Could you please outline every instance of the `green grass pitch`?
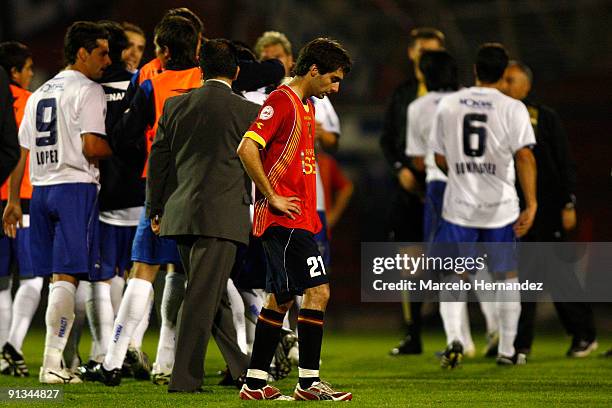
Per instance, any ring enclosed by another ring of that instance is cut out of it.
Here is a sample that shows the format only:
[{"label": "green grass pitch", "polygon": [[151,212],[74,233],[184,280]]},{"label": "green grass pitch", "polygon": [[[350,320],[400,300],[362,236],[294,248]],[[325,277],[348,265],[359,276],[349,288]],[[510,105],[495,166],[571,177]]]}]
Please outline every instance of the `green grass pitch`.
[{"label": "green grass pitch", "polygon": [[[390,357],[386,353],[397,340],[397,335],[390,333],[355,332],[346,333],[327,332],[324,341],[321,371],[323,377],[339,389],[352,391],[355,397],[350,406],[379,407],[485,407],[577,406],[612,406],[612,360],[600,357],[602,349],[612,345],[611,337],[600,338],[601,349],[594,355],[584,359],[569,359],[564,356],[568,343],[568,339],[560,335],[540,335],[536,338],[533,355],[526,366],[512,367],[497,367],[493,360],[481,358],[465,359],[462,368],[452,371],[441,370],[433,353],[444,344],[441,332],[425,333],[425,354],[418,356]],[[64,390],[64,403],[36,402],[23,403],[29,407],[40,406],[129,407],[150,408],[154,407],[205,406],[223,407],[252,406],[263,403],[239,401],[237,389],[217,386],[219,379],[215,373],[225,366],[215,345],[211,342],[207,364],[206,393],[193,395],[167,394],[166,388],[125,378],[120,387],[108,387],[95,383],[61,386]],[[0,376],[0,388],[8,387],[15,388],[38,387],[37,372],[41,362],[44,339],[43,331],[34,331],[27,337],[24,351],[32,376],[27,379]],[[156,347],[156,334],[150,329],[145,339],[144,349],[153,360]],[[285,393],[292,392],[296,379],[296,369],[288,378],[275,384]],[[90,338],[84,335],[81,344],[82,356],[86,356]],[[304,402],[262,402],[267,404],[309,404]],[[476,346],[483,347],[482,335],[475,334],[475,340],[481,340]],[[0,405],[15,404],[0,401]]]}]

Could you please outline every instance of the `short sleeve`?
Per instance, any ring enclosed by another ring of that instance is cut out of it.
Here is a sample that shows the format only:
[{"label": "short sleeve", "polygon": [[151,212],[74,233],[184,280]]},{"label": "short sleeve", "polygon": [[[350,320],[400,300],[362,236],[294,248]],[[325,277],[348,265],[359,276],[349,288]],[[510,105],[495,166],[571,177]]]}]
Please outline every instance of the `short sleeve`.
[{"label": "short sleeve", "polygon": [[426,155],[428,135],[421,135],[422,131],[420,128],[420,122],[421,118],[417,115],[417,106],[415,103],[411,103],[407,109],[407,121],[408,123],[406,135],[406,155],[411,157],[418,156],[422,157]]},{"label": "short sleeve", "polygon": [[33,107],[32,106],[34,102],[34,98],[29,98],[26,104],[23,117],[19,129],[18,134],[19,142],[20,146],[26,149],[30,150],[31,146],[31,142],[34,135],[34,130],[32,127],[32,120],[30,119],[34,117],[32,111]]},{"label": "short sleeve", "polygon": [[327,96],[322,99],[316,99],[314,104],[316,109],[315,113],[315,117],[316,121],[321,123],[324,130],[328,132],[334,133],[340,135],[341,131],[340,126],[340,122],[337,114],[331,102]]},{"label": "short sleeve", "polygon": [[431,149],[436,153],[443,155],[445,155],[445,149],[444,120],[444,116],[445,112],[443,107],[443,103],[441,102],[436,110],[429,137],[429,141]]},{"label": "short sleeve", "polygon": [[513,153],[514,153],[526,146],[531,146],[536,144],[535,136],[528,111],[525,105],[521,102],[516,101],[511,108],[512,115],[509,121],[510,125],[510,146]]},{"label": "short sleeve", "polygon": [[84,88],[80,104],[79,122],[80,134],[91,133],[102,135],[106,135],[105,123],[106,111],[106,98],[102,87],[97,84],[91,84]]},{"label": "short sleeve", "polygon": [[260,146],[265,147],[275,136],[287,120],[293,121],[295,115],[292,102],[284,92],[280,91],[273,91],[260,109],[257,117],[243,137],[249,138],[257,142]]}]

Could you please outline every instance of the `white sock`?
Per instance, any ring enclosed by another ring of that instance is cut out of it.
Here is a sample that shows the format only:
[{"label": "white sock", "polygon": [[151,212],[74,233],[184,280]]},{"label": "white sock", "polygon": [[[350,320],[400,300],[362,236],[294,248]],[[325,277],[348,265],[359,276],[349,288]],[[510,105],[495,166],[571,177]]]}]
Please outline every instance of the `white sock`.
[{"label": "white sock", "polygon": [[165,278],[165,282],[161,306],[161,324],[155,363],[165,371],[172,370],[173,364],[175,359],[176,331],[176,325],[180,306],[184,298],[185,290],[185,275],[180,273],[168,272]]},{"label": "white sock", "polygon": [[11,295],[12,283],[12,279],[11,275],[0,279],[5,280],[8,287],[4,289],[0,290],[0,345],[4,345],[8,339],[10,330],[12,314],[12,299]]},{"label": "white sock", "polygon": [[237,334],[237,342],[242,352],[246,354],[248,349],[247,347],[246,334],[245,311],[244,304],[240,295],[231,278],[229,279],[227,285],[227,293],[231,307],[234,326]]},{"label": "white sock", "polygon": [[46,336],[43,360],[43,367],[57,370],[61,369],[62,359],[62,354],[68,338],[74,319],[74,311],[76,286],[69,282],[65,281],[58,281],[53,283],[49,295],[45,319],[46,323]]},{"label": "white sock", "polygon": [[152,290],[152,285],[149,281],[136,278],[132,278],[129,282],[116,318],[110,341],[108,345],[107,353],[104,359],[104,367],[108,370],[121,368],[127,351],[130,340],[136,328],[148,310],[147,307]]},{"label": "white sock", "polygon": [[151,286],[147,303],[144,314],[140,320],[133,333],[130,340],[129,347],[135,348],[139,350],[142,348],[142,344],[144,336],[148,328],[150,320],[151,310],[153,305],[154,297],[154,290],[152,286]]},{"label": "white sock", "polygon": [[34,315],[40,302],[43,279],[41,276],[34,278],[21,280],[13,302],[13,307],[11,324],[8,341],[15,349],[21,353],[24,340]]},{"label": "white sock", "polygon": [[90,296],[91,284],[87,281],[80,281],[76,290],[74,311],[75,315],[74,321],[63,354],[64,360],[68,368],[75,368],[75,365],[78,366],[79,354],[79,346],[82,330],[85,324],[86,314],[86,299]]},{"label": "white sock", "polygon": [[460,340],[464,347],[464,350],[474,350],[475,348],[471,334],[470,322],[467,303],[463,309],[463,313],[461,317],[461,338]]},{"label": "white sock", "polygon": [[[481,311],[485,319],[487,334],[495,333],[499,331],[499,319],[495,300],[488,291],[476,290],[475,293],[479,301]],[[477,271],[476,275],[470,275],[470,280],[472,283],[476,280],[481,280],[487,282],[493,282],[490,274],[487,268],[484,268]]]},{"label": "white sock", "polygon": [[103,282],[92,282],[91,287],[90,296],[87,300],[86,304],[86,308],[90,329],[94,344],[91,359],[98,362],[101,362],[107,351],[108,344],[112,335],[114,315],[111,299],[111,287],[109,283]]},{"label": "white sock", "polygon": [[464,310],[466,306],[466,302],[440,302],[440,311],[447,339],[447,344],[449,345],[454,341],[461,341],[462,337],[461,323]]},{"label": "white sock", "polygon": [[117,275],[111,279],[111,301],[113,309],[114,314],[115,318],[118,313],[122,298],[125,285],[125,279]]},{"label": "white sock", "polygon": [[[521,309],[520,298],[520,291],[497,290],[496,295],[497,300],[496,304],[499,317],[499,333],[500,339],[497,353],[505,356],[513,356],[515,352],[514,346],[514,342],[517,332]],[[519,283],[518,277],[498,281],[508,283]]]},{"label": "white sock", "polygon": [[260,290],[255,289],[251,290],[244,290],[239,292],[243,300],[243,303],[245,307],[245,325],[247,341],[247,345],[251,350],[255,336],[255,331],[258,317],[264,303],[264,296]]}]

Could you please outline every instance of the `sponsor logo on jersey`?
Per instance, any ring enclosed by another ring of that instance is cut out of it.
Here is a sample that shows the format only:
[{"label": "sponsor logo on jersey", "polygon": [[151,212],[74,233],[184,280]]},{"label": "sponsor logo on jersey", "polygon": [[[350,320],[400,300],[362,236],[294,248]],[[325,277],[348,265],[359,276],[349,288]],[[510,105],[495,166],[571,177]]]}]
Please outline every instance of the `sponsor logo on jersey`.
[{"label": "sponsor logo on jersey", "polygon": [[106,94],[106,98],[107,102],[122,101],[125,95],[125,92],[112,92],[114,93],[110,93]]},{"label": "sponsor logo on jersey", "polygon": [[266,120],[270,119],[273,115],[274,114],[274,110],[273,107],[268,105],[269,106],[266,106],[262,109],[260,114],[259,117],[262,120]]},{"label": "sponsor logo on jersey", "polygon": [[477,100],[469,98],[463,98],[458,102],[461,104],[469,107],[485,109],[493,109],[493,103],[490,101],[481,100]]}]

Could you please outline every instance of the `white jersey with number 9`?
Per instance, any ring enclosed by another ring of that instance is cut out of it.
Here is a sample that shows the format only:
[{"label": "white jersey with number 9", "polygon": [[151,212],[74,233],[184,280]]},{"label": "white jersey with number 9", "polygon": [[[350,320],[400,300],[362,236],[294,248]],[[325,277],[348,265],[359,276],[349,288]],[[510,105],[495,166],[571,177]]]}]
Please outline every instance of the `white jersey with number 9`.
[{"label": "white jersey with number 9", "polygon": [[28,100],[19,134],[20,145],[30,150],[30,178],[33,186],[40,186],[73,183],[89,183],[98,184],[99,170],[87,160],[82,151],[82,135],[86,133],[105,135],[106,98],[102,87],[76,70],[66,70],[59,73],[36,90]]}]

